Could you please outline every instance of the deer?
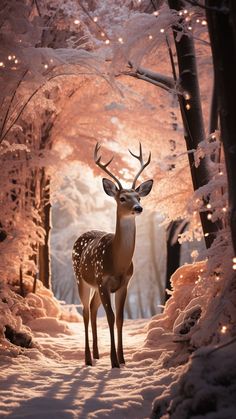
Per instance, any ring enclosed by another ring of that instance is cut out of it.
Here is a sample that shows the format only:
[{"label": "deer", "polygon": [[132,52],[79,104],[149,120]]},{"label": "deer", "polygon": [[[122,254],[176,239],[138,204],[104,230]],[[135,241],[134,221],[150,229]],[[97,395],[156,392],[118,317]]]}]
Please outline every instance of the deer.
[{"label": "deer", "polygon": [[[106,163],[102,163],[101,158],[98,154],[101,146],[97,143],[94,150],[94,163],[114,181],[103,177],[102,181],[104,192],[115,200],[117,208],[116,215],[116,228],[114,234],[96,230],[89,231],[81,235],[74,243],[72,254],[72,261],[83,311],[83,316],[85,335],[85,362],[86,366],[92,366],[92,358],[89,343],[88,327],[90,317],[93,340],[93,359],[99,359],[99,353],[97,339],[97,314],[98,308],[102,304],[106,314],[110,335],[110,358],[112,368],[119,368],[121,364],[125,364],[123,349],[122,331],[124,318],[124,306],[127,294],[127,288],[133,273],[133,264],[132,259],[134,254],[136,230],[135,217],[143,211],[140,200],[149,194],[152,188],[153,180],[147,180],[136,187],[137,180],[143,171],[149,164],[151,160],[151,151],[145,163],[143,159],[142,146],[139,142],[139,155],[135,155],[132,151],[128,150],[133,157],[139,160],[141,166],[133,181],[131,189],[124,189],[121,183],[108,168],[114,156]],[[115,299],[116,319],[112,308],[111,296],[115,292]],[[117,330],[117,349],[116,351],[114,331],[115,321]]]}]

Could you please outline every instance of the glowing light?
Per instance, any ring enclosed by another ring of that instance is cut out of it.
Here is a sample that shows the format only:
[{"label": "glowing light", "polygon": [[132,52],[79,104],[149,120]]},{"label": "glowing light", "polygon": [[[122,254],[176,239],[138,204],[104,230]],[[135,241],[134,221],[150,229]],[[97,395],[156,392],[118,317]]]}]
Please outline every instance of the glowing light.
[{"label": "glowing light", "polygon": [[164,33],[165,32],[164,28],[161,28],[160,31],[160,33]]},{"label": "glowing light", "polygon": [[108,39],[106,39],[105,44],[108,44],[106,45],[110,44],[110,40]]},{"label": "glowing light", "polygon": [[227,212],[227,208],[225,207],[223,207],[222,210],[223,212]]},{"label": "glowing light", "polygon": [[158,11],[154,11],[153,14],[154,16],[158,16],[159,14],[159,12]]},{"label": "glowing light", "polygon": [[183,275],[181,273],[180,278],[183,278]]},{"label": "glowing light", "polygon": [[98,17],[94,17],[93,20],[95,22],[99,21],[98,20]]},{"label": "glowing light", "polygon": [[18,59],[15,59],[14,62],[16,65],[18,63]]},{"label": "glowing light", "polygon": [[205,206],[209,209],[212,207],[210,203],[209,203]]},{"label": "glowing light", "polygon": [[236,264],[233,264],[232,269],[235,270],[236,270]]},{"label": "glowing light", "polygon": [[212,214],[208,214],[207,217],[208,220],[211,220],[212,218]]},{"label": "glowing light", "polygon": [[222,334],[226,333],[227,329],[227,326],[222,326],[221,331],[221,333],[224,333]]},{"label": "glowing light", "polygon": [[190,30],[191,32],[192,28],[191,26],[190,26],[188,26],[188,30]]},{"label": "glowing light", "polygon": [[190,20],[191,19],[187,16],[185,19],[186,22],[189,22]]},{"label": "glowing light", "polygon": [[154,36],[150,35],[148,36],[149,40],[152,40],[154,38],[152,37]]},{"label": "glowing light", "polygon": [[12,56],[10,54],[8,57],[9,62],[10,61],[12,60]]},{"label": "glowing light", "polygon": [[220,276],[218,275],[216,275],[215,278],[216,281],[219,281],[220,280]]},{"label": "glowing light", "polygon": [[105,35],[105,33],[103,32],[101,32],[101,36],[104,37]]},{"label": "glowing light", "polygon": [[206,20],[202,20],[201,24],[203,25],[201,26],[206,26],[207,24]]},{"label": "glowing light", "polygon": [[179,13],[179,16],[182,16],[183,14],[183,12],[181,10]]},{"label": "glowing light", "polygon": [[48,64],[44,64],[44,68],[47,69],[48,69]]},{"label": "glowing light", "polygon": [[191,97],[189,93],[188,92],[184,92],[184,96],[185,100],[189,100]]},{"label": "glowing light", "polygon": [[125,43],[123,42],[123,38],[121,37],[119,37],[118,40],[121,44]]},{"label": "glowing light", "polygon": [[0,67],[4,67],[4,63],[2,62],[0,62]]},{"label": "glowing light", "polygon": [[205,233],[204,236],[207,237],[209,236],[209,233]]},{"label": "glowing light", "polygon": [[53,59],[51,57],[50,62],[51,63],[53,63]]},{"label": "glowing light", "polygon": [[223,175],[223,171],[219,171],[219,173],[218,174],[222,176]]},{"label": "glowing light", "polygon": [[186,14],[188,13],[188,10],[186,8],[183,13]]},{"label": "glowing light", "polygon": [[232,257],[234,258],[232,259],[233,263],[236,263],[236,257]]},{"label": "glowing light", "polygon": [[187,103],[185,107],[186,107],[187,110],[190,110],[191,107],[189,103]]},{"label": "glowing light", "polygon": [[80,20],[76,19],[75,18],[74,23],[75,25],[79,25],[80,24]]},{"label": "glowing light", "polygon": [[196,23],[200,23],[200,19],[198,19],[197,18]]},{"label": "glowing light", "polygon": [[193,215],[196,215],[197,213],[196,209],[194,212],[193,210]]}]

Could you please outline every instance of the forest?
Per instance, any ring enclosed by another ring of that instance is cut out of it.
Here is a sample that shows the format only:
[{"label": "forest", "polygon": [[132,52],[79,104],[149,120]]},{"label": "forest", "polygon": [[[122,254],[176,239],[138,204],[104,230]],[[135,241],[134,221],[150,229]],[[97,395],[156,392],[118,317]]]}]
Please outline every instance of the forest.
[{"label": "forest", "polygon": [[[236,122],[234,99],[236,95],[236,3],[231,0],[12,0],[2,0],[0,10],[0,154],[1,161],[0,192],[0,418],[90,419],[94,418],[137,419],[234,419],[236,415],[235,389],[236,373]],[[93,272],[96,283],[94,294],[85,292],[92,279],[85,271]],[[90,303],[91,330],[87,331],[87,307]],[[132,199],[132,217],[123,215]],[[88,348],[93,336],[93,360]],[[97,312],[98,332],[93,331]],[[122,345],[123,309],[124,313],[123,350]],[[113,336],[114,322],[118,334]],[[75,241],[85,233],[83,241]]]}]

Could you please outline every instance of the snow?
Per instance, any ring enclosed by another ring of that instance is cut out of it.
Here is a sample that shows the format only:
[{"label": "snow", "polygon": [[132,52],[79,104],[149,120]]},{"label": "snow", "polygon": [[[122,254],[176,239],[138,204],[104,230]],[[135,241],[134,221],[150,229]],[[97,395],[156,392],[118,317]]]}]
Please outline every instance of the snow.
[{"label": "snow", "polygon": [[48,332],[34,331],[35,348],[20,351],[19,355],[15,358],[5,355],[0,357],[1,366],[8,366],[2,370],[1,379],[0,414],[1,418],[9,417],[14,418],[40,418],[44,417],[61,419],[68,418],[100,418],[111,417],[118,418],[131,417],[140,418],[149,417],[151,410],[151,402],[157,391],[156,384],[159,380],[158,363],[149,357],[142,361],[132,360],[132,355],[145,340],[145,320],[125,321],[124,336],[126,359],[126,365],[119,369],[111,369],[110,364],[109,350],[110,346],[106,318],[98,320],[98,331],[100,339],[101,358],[95,362],[93,367],[85,367],[83,348],[84,339],[83,322],[68,324],[69,334],[58,328],[51,333],[51,318],[42,325]]}]

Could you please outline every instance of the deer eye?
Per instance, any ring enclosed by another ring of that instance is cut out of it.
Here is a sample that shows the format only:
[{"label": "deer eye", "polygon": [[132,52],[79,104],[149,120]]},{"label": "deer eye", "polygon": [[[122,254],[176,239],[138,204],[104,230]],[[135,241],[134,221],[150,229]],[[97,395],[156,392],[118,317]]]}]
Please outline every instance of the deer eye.
[{"label": "deer eye", "polygon": [[121,197],[120,200],[120,202],[125,202],[127,200],[123,197]]}]

